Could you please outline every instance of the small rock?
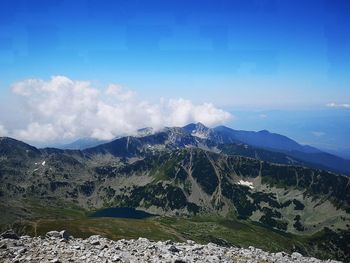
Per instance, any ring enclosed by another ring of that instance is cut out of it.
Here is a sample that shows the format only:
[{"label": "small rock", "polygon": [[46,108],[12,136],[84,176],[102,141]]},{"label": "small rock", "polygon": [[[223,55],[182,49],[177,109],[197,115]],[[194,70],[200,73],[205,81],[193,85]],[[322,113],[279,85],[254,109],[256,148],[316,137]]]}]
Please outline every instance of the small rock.
[{"label": "small rock", "polygon": [[68,240],[70,237],[70,235],[67,230],[62,230],[60,233],[60,235],[63,239]]},{"label": "small rock", "polygon": [[46,233],[46,237],[51,238],[60,238],[61,236],[60,232],[56,231],[50,231]]},{"label": "small rock", "polygon": [[192,240],[187,240],[186,243],[190,245],[194,245],[196,243]]},{"label": "small rock", "polygon": [[120,255],[115,255],[112,257],[112,261],[120,261],[121,259]]},{"label": "small rock", "polygon": [[297,252],[293,252],[291,255],[292,259],[298,259],[302,257],[302,255],[301,254]]},{"label": "small rock", "polygon": [[5,243],[0,243],[0,249],[6,249],[7,248],[7,244]]},{"label": "small rock", "polygon": [[104,249],[108,249],[108,245],[106,244],[105,244],[101,246],[102,251]]},{"label": "small rock", "polygon": [[18,250],[18,254],[22,254],[26,252],[28,250],[26,248],[22,248]]},{"label": "small rock", "polygon": [[100,245],[100,241],[96,239],[95,240],[91,240],[90,243],[92,245]]},{"label": "small rock", "polygon": [[146,238],[139,237],[138,240],[140,242],[147,243],[149,240]]},{"label": "small rock", "polygon": [[168,250],[171,252],[175,252],[174,253],[181,251],[176,247],[177,246],[171,245]]},{"label": "small rock", "polygon": [[192,249],[192,251],[198,251],[203,249],[204,247],[201,245],[197,245],[195,243]]}]

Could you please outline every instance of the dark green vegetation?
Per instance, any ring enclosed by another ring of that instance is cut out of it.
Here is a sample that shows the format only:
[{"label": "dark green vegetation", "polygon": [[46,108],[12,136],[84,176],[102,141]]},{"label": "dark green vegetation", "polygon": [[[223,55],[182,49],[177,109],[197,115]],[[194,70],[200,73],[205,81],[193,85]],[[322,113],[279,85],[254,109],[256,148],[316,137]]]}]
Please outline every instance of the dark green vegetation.
[{"label": "dark green vegetation", "polygon": [[193,166],[192,171],[192,175],[196,180],[202,187],[204,191],[205,192],[210,195],[213,194],[213,193],[218,186],[218,178],[216,175],[215,169],[214,168],[210,161],[208,161],[206,154],[202,151],[193,151],[192,158]]},{"label": "dark green vegetation", "polygon": [[[11,224],[19,231],[37,235],[52,229],[68,228],[74,235],[83,237],[93,234],[102,234],[111,238],[135,238],[142,236],[154,239],[193,239],[199,242],[214,242],[224,245],[255,246],[274,251],[281,250],[289,251],[296,250],[304,254],[342,259],[350,256],[346,242],[349,238],[350,218],[350,177],[317,169],[284,154],[258,149],[241,143],[233,144],[231,140],[201,126],[200,130],[209,138],[192,136],[185,128],[169,128],[159,133],[142,137],[126,137],[82,151],[73,150],[39,149],[9,138],[0,138],[0,222],[2,229]],[[94,211],[111,207],[125,207],[138,209],[160,216],[152,219],[140,220],[89,217]]]},{"label": "dark green vegetation", "polygon": [[184,192],[180,188],[167,184],[158,183],[156,184],[149,184],[145,186],[133,187],[130,192],[128,190],[128,194],[123,194],[115,197],[117,204],[122,207],[138,207],[142,201],[143,207],[148,208],[151,206],[155,206],[161,208],[165,210],[177,210],[187,208],[188,211],[195,213],[199,211],[199,207],[194,203],[188,202]]}]

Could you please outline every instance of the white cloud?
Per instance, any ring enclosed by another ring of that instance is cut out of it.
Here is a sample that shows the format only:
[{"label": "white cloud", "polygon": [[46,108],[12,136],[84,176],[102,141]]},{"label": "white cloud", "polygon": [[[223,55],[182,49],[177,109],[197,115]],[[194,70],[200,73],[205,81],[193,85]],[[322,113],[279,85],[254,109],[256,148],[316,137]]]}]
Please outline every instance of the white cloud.
[{"label": "white cloud", "polygon": [[336,108],[350,108],[350,104],[344,103],[335,103],[334,102],[326,104],[327,107]]},{"label": "white cloud", "polygon": [[159,129],[165,126],[182,126],[192,122],[201,122],[209,126],[220,124],[232,118],[230,113],[216,107],[210,103],[195,105],[189,100],[180,98],[167,100],[162,98],[158,103],[152,103],[139,99],[136,93],[117,85],[111,84],[103,90],[95,88],[88,81],[75,81],[63,76],[54,76],[48,81],[37,79],[29,79],[12,84],[12,91],[21,98],[22,106],[26,109],[29,121],[21,128],[6,132],[16,138],[30,141],[45,142],[64,139],[72,139],[82,137],[92,137],[100,139],[111,139],[119,135],[130,134],[143,127],[151,127]]},{"label": "white cloud", "polygon": [[41,124],[36,122],[31,122],[33,123],[29,123],[26,129],[21,129],[15,130],[13,134],[17,138],[24,140],[35,141],[47,141],[58,138],[60,136],[59,131],[61,130],[60,127],[55,127],[55,125],[49,123],[45,123]]},{"label": "white cloud", "polygon": [[113,84],[112,84],[110,85],[109,85],[105,92],[107,96],[108,95],[109,95],[118,100],[122,101],[126,101],[132,99],[136,97],[136,93],[130,90],[126,91],[125,90],[122,86]]},{"label": "white cloud", "polygon": [[3,125],[0,125],[0,137],[7,136],[8,134],[8,132]]}]

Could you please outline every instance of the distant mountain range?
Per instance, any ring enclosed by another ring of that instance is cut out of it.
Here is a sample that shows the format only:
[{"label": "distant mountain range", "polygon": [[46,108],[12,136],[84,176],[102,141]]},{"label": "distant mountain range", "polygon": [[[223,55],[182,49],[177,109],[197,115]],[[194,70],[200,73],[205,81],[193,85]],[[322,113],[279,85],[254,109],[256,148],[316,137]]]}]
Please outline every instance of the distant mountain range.
[{"label": "distant mountain range", "polygon": [[82,138],[72,142],[71,143],[58,146],[56,147],[60,149],[75,150],[81,150],[93,147],[102,144],[110,142],[106,140],[100,140],[93,138],[85,137],[87,138]]},{"label": "distant mountain range", "polygon": [[[54,148],[72,150],[82,150],[93,147],[110,142],[111,140],[102,140],[94,138],[86,137],[84,137],[76,140],[70,143],[61,145],[57,145],[53,146]],[[153,133],[153,129],[151,128],[143,128],[136,131],[138,132],[133,136],[140,137],[148,135],[149,135]],[[121,136],[114,139],[116,139],[124,136]]]}]

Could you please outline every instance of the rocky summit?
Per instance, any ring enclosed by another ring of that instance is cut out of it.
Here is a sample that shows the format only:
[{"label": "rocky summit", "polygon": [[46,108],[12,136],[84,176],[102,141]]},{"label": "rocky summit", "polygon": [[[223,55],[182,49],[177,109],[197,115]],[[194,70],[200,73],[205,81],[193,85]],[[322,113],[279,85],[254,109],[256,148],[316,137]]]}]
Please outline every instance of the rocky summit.
[{"label": "rocky summit", "polygon": [[235,262],[239,263],[248,262],[252,263],[285,262],[330,262],[335,263],[340,261],[329,260],[323,261],[315,258],[307,257],[303,257],[300,253],[295,252],[290,255],[284,252],[270,253],[251,246],[248,248],[224,247],[211,243],[204,245],[198,244],[190,240],[184,243],[177,243],[170,241],[160,241],[156,242],[143,238],[127,240],[123,239],[116,241],[110,240],[97,235],[93,235],[86,239],[76,238],[71,236],[64,230],[60,232],[56,231],[50,231],[45,236],[37,237],[23,236],[19,237],[10,230],[0,235],[0,262],[106,262],[175,262],[179,263],[184,262]]}]

